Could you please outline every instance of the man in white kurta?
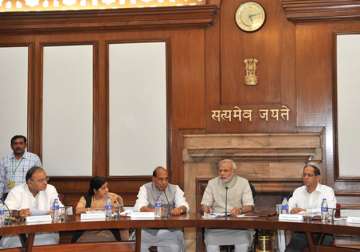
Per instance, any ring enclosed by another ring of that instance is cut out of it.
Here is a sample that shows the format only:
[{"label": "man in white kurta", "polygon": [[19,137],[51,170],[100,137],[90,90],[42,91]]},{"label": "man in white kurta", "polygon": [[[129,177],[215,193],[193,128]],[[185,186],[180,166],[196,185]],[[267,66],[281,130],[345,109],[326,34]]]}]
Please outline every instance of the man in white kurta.
[{"label": "man in white kurta", "polygon": [[[232,216],[236,216],[253,210],[254,203],[251,189],[248,180],[234,174],[236,167],[235,162],[229,159],[224,159],[218,163],[218,172],[219,176],[209,181],[204,193],[201,203],[203,212],[206,213],[222,213],[229,214]],[[252,241],[252,232],[248,230],[234,229],[205,229],[205,241],[207,252],[219,252],[220,250],[219,245],[235,245],[235,252],[247,251]]]},{"label": "man in white kurta", "polygon": [[[169,210],[169,215],[176,216],[188,213],[189,206],[185,199],[183,191],[181,190],[179,186],[168,183],[168,173],[166,169],[162,167],[157,167],[153,173],[152,182],[146,184],[140,187],[137,200],[134,209],[135,211],[150,212],[154,212],[154,208],[155,202],[159,200],[161,201],[163,210]],[[141,252],[148,252],[149,247],[156,246],[158,252],[179,252],[184,251],[184,240],[182,231],[177,229],[144,229],[141,234]]]},{"label": "man in white kurta", "polygon": [[[305,212],[314,215],[320,215],[322,199],[326,199],[329,208],[336,208],[336,200],[335,195],[333,189],[325,185],[320,184],[320,169],[317,163],[310,162],[306,164],[303,170],[303,180],[304,186],[299,187],[294,191],[293,195],[289,200],[289,210],[291,214],[300,214]],[[302,251],[308,246],[307,239],[304,233],[294,232],[292,238],[289,244],[286,249],[287,252],[293,252]],[[328,235],[323,239],[323,244],[327,245],[331,244],[332,240],[332,236]]]},{"label": "man in white kurta", "polygon": [[[48,179],[44,170],[39,167],[32,167],[26,174],[26,183],[18,185],[11,190],[8,195],[5,202],[10,210],[18,210],[21,217],[25,217],[31,215],[36,212],[50,213],[51,205],[54,199],[58,199],[58,194],[54,186],[46,184]],[[44,245],[57,244],[59,241],[59,237],[58,233],[40,233],[35,235],[34,245]],[[0,247],[5,248],[21,247],[21,243],[19,238],[16,234],[15,236],[3,236],[0,242]]]}]

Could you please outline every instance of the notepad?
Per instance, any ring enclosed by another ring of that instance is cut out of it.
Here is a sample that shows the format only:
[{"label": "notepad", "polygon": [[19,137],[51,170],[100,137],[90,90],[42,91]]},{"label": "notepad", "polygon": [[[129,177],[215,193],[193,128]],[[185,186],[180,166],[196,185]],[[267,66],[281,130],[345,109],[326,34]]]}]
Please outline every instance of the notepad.
[{"label": "notepad", "polygon": [[297,214],[280,214],[279,216],[279,220],[282,221],[303,221],[304,217],[304,216]]},{"label": "notepad", "polygon": [[351,223],[353,223],[360,224],[360,217],[347,217],[346,222]]},{"label": "notepad", "polygon": [[92,212],[82,213],[80,217],[81,220],[83,221],[100,220],[105,220],[106,218],[105,212],[97,211],[99,212]]},{"label": "notepad", "polygon": [[52,221],[52,219],[50,215],[39,215],[35,216],[27,216],[26,218],[26,222],[27,224],[40,223],[51,223]]}]

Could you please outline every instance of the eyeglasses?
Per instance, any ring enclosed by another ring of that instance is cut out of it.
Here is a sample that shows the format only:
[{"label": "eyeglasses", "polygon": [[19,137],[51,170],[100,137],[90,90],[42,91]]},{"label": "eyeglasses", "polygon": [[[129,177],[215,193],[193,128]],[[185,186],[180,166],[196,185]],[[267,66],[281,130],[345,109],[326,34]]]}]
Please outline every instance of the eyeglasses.
[{"label": "eyeglasses", "polygon": [[47,183],[49,181],[49,177],[48,177],[41,179],[37,180],[31,179],[33,181],[37,183]]}]

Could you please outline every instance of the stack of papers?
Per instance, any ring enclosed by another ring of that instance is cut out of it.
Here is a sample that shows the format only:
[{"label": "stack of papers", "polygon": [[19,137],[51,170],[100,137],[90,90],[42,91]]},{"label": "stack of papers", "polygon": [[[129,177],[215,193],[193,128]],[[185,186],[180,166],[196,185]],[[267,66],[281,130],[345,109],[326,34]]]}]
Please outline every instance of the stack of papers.
[{"label": "stack of papers", "polygon": [[81,220],[89,220],[87,221],[96,220],[105,220],[106,218],[105,212],[103,211],[87,211],[86,213],[82,213],[80,217]]},{"label": "stack of papers", "polygon": [[40,223],[51,223],[52,221],[52,219],[50,215],[39,215],[35,216],[27,216],[26,218],[26,222],[27,224]]},{"label": "stack of papers", "polygon": [[353,223],[360,224],[360,217],[347,217],[346,221],[349,223]]},{"label": "stack of papers", "polygon": [[129,215],[131,219],[155,219],[155,213],[153,212],[131,212],[133,213],[129,213],[131,214]]},{"label": "stack of papers", "polygon": [[280,214],[279,216],[279,220],[282,221],[303,221],[304,217],[302,215],[298,214]]}]

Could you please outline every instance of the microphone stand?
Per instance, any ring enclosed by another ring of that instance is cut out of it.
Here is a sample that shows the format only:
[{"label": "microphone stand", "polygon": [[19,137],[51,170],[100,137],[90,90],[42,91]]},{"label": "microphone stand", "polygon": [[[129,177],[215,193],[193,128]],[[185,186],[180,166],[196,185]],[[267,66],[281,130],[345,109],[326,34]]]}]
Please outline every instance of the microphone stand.
[{"label": "microphone stand", "polygon": [[8,218],[6,218],[6,215],[4,211],[4,225],[8,225],[12,224],[11,213],[10,209],[9,208],[5,202],[6,201],[2,201],[1,199],[0,203],[1,202],[6,209],[6,210],[8,213]]},{"label": "microphone stand", "polygon": [[170,215],[170,204],[167,196],[165,191],[163,191],[166,199],[167,201],[168,207],[167,205],[168,212],[167,213],[167,217],[171,216]]},{"label": "microphone stand", "polygon": [[229,187],[227,186],[225,186],[226,193],[225,196],[225,218],[227,218],[227,203],[228,191]]}]

